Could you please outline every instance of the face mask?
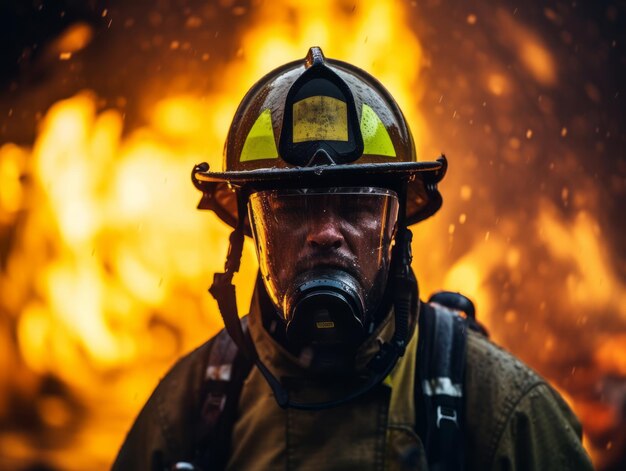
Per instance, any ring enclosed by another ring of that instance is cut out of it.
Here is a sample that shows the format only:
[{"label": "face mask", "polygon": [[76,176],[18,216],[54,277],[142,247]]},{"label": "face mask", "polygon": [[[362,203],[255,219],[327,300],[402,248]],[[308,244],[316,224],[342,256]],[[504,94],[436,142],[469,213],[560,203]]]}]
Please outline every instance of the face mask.
[{"label": "face mask", "polygon": [[[249,214],[264,283],[267,291],[284,322],[288,341],[294,349],[317,352],[353,351],[373,329],[374,314],[382,299],[388,275],[392,243],[398,212],[398,199],[393,191],[371,187],[349,188],[333,187],[301,190],[272,190],[253,193],[249,201]],[[333,362],[334,354],[317,355]]]}]

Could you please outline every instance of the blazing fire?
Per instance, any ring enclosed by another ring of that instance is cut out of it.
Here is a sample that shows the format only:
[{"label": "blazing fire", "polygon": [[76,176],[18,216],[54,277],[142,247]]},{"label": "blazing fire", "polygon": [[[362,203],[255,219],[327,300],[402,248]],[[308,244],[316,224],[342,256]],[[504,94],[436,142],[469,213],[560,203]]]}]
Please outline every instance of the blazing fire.
[{"label": "blazing fire", "polygon": [[[328,57],[339,58],[368,70],[386,85],[405,111],[422,158],[435,157],[466,110],[454,110],[452,124],[441,117],[449,112],[443,94],[434,110],[423,106],[433,85],[424,74],[433,58],[426,57],[411,20],[411,6],[389,2],[306,2],[285,0],[281,7],[264,2],[249,10],[227,3],[235,16],[249,15],[248,26],[241,34],[238,52],[220,72],[220,85],[201,95],[165,93],[149,105],[147,123],[127,130],[122,109],[101,109],[98,95],[84,90],[54,104],[45,114],[33,146],[24,147],[9,143],[0,146],[0,227],[1,235],[0,314],[0,417],[7,425],[0,433],[0,467],[13,469],[44,464],[55,469],[102,469],[107,468],[133,419],[160,378],[176,358],[203,342],[221,327],[216,304],[205,292],[214,272],[222,270],[230,230],[212,214],[199,214],[195,208],[199,196],[188,180],[191,167],[202,160],[219,169],[223,143],[238,101],[257,78],[280,64],[302,57],[311,45],[320,45]],[[458,290],[473,298],[494,339],[516,353],[555,384],[583,420],[588,448],[598,466],[609,465],[614,450],[626,447],[623,425],[626,367],[626,287],[613,266],[598,222],[588,207],[597,193],[591,185],[582,194],[564,186],[560,198],[571,211],[565,214],[550,197],[532,194],[536,215],[526,224],[511,203],[506,213],[484,202],[502,193],[499,182],[470,180],[454,166],[469,174],[496,154],[512,165],[536,157],[525,143],[537,138],[529,127],[521,136],[508,138],[501,152],[485,146],[488,157],[463,149],[463,143],[448,147],[452,170],[442,189],[446,202],[441,215],[415,228],[415,265],[423,298],[440,288]],[[537,34],[501,9],[496,15],[521,65],[541,87],[558,83],[558,63]],[[482,73],[484,94],[500,104],[504,119],[513,103],[505,100],[518,91],[509,71],[495,66]],[[66,61],[88,44],[94,33],[82,23],[66,31],[50,49]],[[257,268],[253,248],[248,243],[237,280],[239,308],[245,313]],[[202,19],[191,14],[186,27],[201,28]],[[184,49],[188,43],[173,41],[169,49]],[[472,14],[466,24],[475,25],[482,17]],[[469,86],[459,83],[460,93],[471,93]],[[499,132],[514,125],[501,121]]]}]

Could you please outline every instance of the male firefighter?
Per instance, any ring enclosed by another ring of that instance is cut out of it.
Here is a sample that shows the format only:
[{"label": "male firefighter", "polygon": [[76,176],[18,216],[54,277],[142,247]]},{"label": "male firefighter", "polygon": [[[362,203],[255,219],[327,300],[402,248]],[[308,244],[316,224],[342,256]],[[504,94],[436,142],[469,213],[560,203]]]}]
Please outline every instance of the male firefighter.
[{"label": "male firefighter", "polygon": [[[250,89],[236,112],[226,144],[224,172],[213,172],[206,163],[195,166],[191,178],[203,195],[199,208],[210,209],[233,228],[225,272],[216,275],[210,291],[217,301],[226,329],[177,363],[158,386],[131,429],[113,467],[117,470],[220,469],[249,470],[391,469],[438,470],[552,470],[593,469],[581,443],[581,425],[558,393],[526,366],[490,342],[474,317],[472,302],[457,293],[440,293],[428,303],[420,302],[416,280],[411,269],[411,233],[407,227],[434,214],[442,204],[437,185],[446,172],[446,158],[418,163],[413,141],[404,116],[387,90],[369,74],[347,63],[328,59],[314,46],[303,61],[291,62],[269,73]],[[239,319],[232,277],[238,269],[245,234],[254,237],[260,270],[249,314]]]}]

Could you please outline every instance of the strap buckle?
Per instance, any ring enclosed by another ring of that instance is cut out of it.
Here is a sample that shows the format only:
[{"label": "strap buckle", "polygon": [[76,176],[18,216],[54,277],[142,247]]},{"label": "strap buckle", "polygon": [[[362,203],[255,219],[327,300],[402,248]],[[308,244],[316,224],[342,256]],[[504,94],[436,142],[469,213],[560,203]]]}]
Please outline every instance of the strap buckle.
[{"label": "strap buckle", "polygon": [[437,407],[437,418],[436,422],[437,428],[441,428],[441,421],[446,420],[452,422],[456,427],[460,429],[458,422],[458,417],[456,409],[448,407],[440,406]]}]

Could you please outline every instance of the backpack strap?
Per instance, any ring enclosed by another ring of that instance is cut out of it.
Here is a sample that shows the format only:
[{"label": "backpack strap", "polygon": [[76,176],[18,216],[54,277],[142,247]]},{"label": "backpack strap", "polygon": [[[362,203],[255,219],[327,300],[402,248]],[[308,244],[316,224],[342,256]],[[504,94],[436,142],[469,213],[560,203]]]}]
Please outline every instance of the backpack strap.
[{"label": "backpack strap", "polygon": [[[177,462],[172,469],[204,471],[225,469],[230,453],[232,430],[236,419],[240,394],[245,380],[249,374],[252,367],[252,362],[238,348],[224,328],[214,338],[207,360],[200,395],[201,400],[199,412],[200,415],[195,434],[195,456],[192,463],[184,462]],[[247,317],[243,317],[242,322],[244,333],[248,336]]]},{"label": "backpack strap", "polygon": [[417,375],[418,380],[415,387],[416,404],[423,406],[418,410],[417,425],[418,433],[422,440],[428,457],[429,469],[439,471],[463,470],[465,462],[464,441],[464,377],[467,335],[467,321],[459,312],[437,303],[422,304],[419,321],[419,337]]},{"label": "backpack strap", "polygon": [[[430,469],[434,471],[463,470],[465,458],[463,434],[465,417],[464,410],[464,377],[468,320],[460,312],[435,302],[421,304],[419,320],[419,337],[415,405],[423,405],[418,411],[416,428],[426,450]],[[243,383],[249,374],[253,364],[238,348],[224,328],[214,338],[208,356],[201,391],[200,419],[196,431],[196,450],[193,463],[179,461],[171,469],[204,471],[225,469],[230,453],[230,442]],[[246,316],[241,320],[244,332],[250,342]]]}]

